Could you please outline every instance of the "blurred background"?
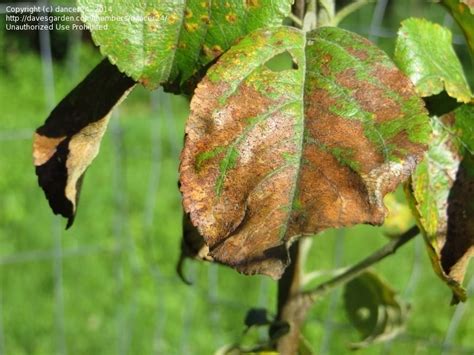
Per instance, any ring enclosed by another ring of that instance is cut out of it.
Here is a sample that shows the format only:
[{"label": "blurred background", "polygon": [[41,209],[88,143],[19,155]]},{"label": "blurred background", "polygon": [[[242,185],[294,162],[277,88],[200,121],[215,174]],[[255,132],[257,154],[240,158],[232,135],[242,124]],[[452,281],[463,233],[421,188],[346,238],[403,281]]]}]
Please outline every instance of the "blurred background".
[{"label": "blurred background", "polygon": [[[36,4],[17,1],[0,1],[0,10],[0,354],[211,354],[222,346],[240,341],[247,310],[252,307],[264,307],[274,313],[276,298],[276,282],[264,277],[245,277],[226,267],[187,261],[186,274],[193,282],[192,286],[185,285],[176,275],[175,266],[179,256],[181,232],[181,203],[177,183],[177,169],[188,105],[187,99],[158,91],[148,92],[139,86],[115,112],[98,157],[87,172],[75,225],[65,232],[65,221],[53,215],[36,180],[31,155],[32,135],[58,101],[74,87],[102,58],[85,31],[6,31],[5,13],[8,5],[22,6]],[[392,341],[361,350],[361,354],[474,354],[474,299],[457,306],[449,306],[451,292],[433,273],[422,239],[418,237],[392,257],[386,259],[375,268],[411,307],[406,331]],[[473,65],[463,38],[457,26],[441,6],[427,1],[381,0],[364,7],[351,15],[340,25],[371,39],[391,55],[400,20],[412,16],[424,17],[452,29],[454,36],[454,45],[473,88]],[[315,238],[310,252],[308,270],[322,271],[318,282],[328,278],[324,271],[351,265],[388,241],[382,230],[364,225],[353,228],[323,233]],[[342,305],[342,290],[338,290],[315,305],[303,331],[317,354],[339,354],[349,352],[348,344],[359,339],[358,333],[350,326]],[[474,269],[472,264],[465,280],[470,294],[474,293]],[[254,341],[266,338],[265,329],[252,334]],[[56,1],[52,4],[75,5],[72,1]],[[405,219],[406,229],[412,223]]]}]

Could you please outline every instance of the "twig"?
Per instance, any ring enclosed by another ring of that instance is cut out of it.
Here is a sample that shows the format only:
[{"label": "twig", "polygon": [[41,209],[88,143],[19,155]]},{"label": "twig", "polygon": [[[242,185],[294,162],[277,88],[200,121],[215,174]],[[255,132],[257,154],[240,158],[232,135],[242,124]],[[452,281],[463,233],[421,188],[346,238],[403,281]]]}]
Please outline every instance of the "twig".
[{"label": "twig", "polygon": [[298,349],[301,325],[305,318],[299,317],[299,313],[297,308],[293,308],[292,298],[297,294],[301,288],[301,269],[302,265],[301,252],[301,239],[292,244],[289,250],[289,255],[291,261],[278,283],[277,312],[277,319],[279,324],[289,324],[288,332],[282,336],[275,337],[279,330],[270,328],[270,337],[276,339],[276,350],[282,354],[296,354]]},{"label": "twig", "polygon": [[291,13],[302,21],[304,17],[306,9],[306,0],[294,0]]},{"label": "twig", "polygon": [[334,16],[335,16],[335,0],[318,0],[317,21],[317,26],[319,27],[324,26],[328,26],[332,24]]},{"label": "twig", "polygon": [[302,28],[303,26],[303,21],[298,17],[292,13],[291,12],[288,16],[293,22],[297,27]]},{"label": "twig", "polygon": [[390,255],[394,254],[398,249],[419,234],[419,230],[418,227],[414,226],[398,238],[391,241],[381,248],[343,273],[319,285],[313,289],[299,293],[298,295],[294,296],[292,301],[301,304],[308,308],[319,298],[326,295],[331,291],[339,286],[348,282],[356,277],[373,265]]},{"label": "twig", "polygon": [[334,17],[331,23],[332,26],[338,26],[341,21],[345,18],[362,7],[370,3],[374,3],[376,1],[374,0],[358,0],[346,6],[339,11],[337,13]]}]

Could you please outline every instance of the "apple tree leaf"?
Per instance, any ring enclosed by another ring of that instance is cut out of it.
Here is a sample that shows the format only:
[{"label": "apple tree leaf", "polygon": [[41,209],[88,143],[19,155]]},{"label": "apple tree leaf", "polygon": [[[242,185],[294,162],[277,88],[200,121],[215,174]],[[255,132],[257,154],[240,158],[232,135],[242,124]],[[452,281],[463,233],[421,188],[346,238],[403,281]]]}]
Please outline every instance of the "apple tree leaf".
[{"label": "apple tree leaf", "polygon": [[60,102],[50,114],[43,126],[37,129],[34,137],[33,150],[34,163],[39,184],[42,188],[54,213],[68,218],[67,229],[72,225],[76,212],[82,180],[86,170],[98,153],[101,141],[109,120],[112,109],[123,100],[136,83],[131,79],[117,70],[106,58],[78,85]]},{"label": "apple tree leaf", "polygon": [[[423,102],[416,94],[412,83],[394,64],[384,52],[362,37],[338,28],[322,28],[306,33],[288,26],[256,31],[244,38],[221,57],[198,86],[191,102],[191,113],[187,123],[185,145],[181,158],[180,177],[184,208],[209,247],[210,255],[216,260],[247,274],[262,273],[278,279],[289,261],[287,247],[301,235],[311,235],[328,228],[347,226],[361,223],[382,224],[385,216],[383,197],[409,176],[424,153],[431,131]],[[293,66],[284,70],[273,70],[272,59],[283,54],[292,57]]]},{"label": "apple tree leaf", "polygon": [[395,60],[398,65],[411,79],[420,95],[424,97],[431,96],[438,94],[445,90],[449,96],[455,98],[460,102],[470,102],[472,98],[472,94],[463,71],[462,66],[452,46],[452,35],[449,30],[439,25],[420,18],[410,18],[403,21],[398,34],[395,51]]},{"label": "apple tree leaf", "polygon": [[387,341],[398,335],[404,328],[407,319],[408,307],[397,299],[394,291],[375,273],[368,271],[347,283],[344,287],[344,293],[343,295],[346,314],[352,325],[358,330],[362,337],[360,342],[350,344],[352,349],[357,349],[365,347],[373,343]]},{"label": "apple tree leaf", "polygon": [[275,1],[243,0],[213,1],[209,0],[113,1],[78,0],[78,5],[84,20],[91,28],[92,36],[104,55],[122,71],[148,88],[153,89],[164,83],[178,80],[182,83],[190,78],[200,66],[204,66],[220,55],[231,46],[236,39],[258,28],[279,25],[290,12],[292,0]]},{"label": "apple tree leaf", "polygon": [[453,290],[453,303],[466,300],[466,292],[462,285],[465,273],[469,260],[474,254],[474,105],[463,105],[451,113],[432,120],[434,131],[433,141],[424,159],[418,166],[414,173],[408,190],[412,198],[412,206],[424,235],[431,261],[436,272]]}]

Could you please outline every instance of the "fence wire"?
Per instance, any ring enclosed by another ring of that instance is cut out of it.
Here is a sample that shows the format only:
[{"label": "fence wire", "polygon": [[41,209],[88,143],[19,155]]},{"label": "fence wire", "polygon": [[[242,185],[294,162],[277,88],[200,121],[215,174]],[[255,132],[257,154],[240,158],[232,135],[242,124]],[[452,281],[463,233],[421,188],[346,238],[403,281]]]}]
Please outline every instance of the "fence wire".
[{"label": "fence wire", "polygon": [[[0,267],[42,262],[51,262],[53,280],[55,349],[57,354],[64,355],[68,354],[66,331],[68,320],[65,315],[63,263],[65,259],[78,259],[85,256],[98,255],[113,255],[115,281],[117,292],[117,306],[116,320],[117,330],[116,353],[120,355],[130,354],[134,334],[133,329],[136,316],[138,292],[126,292],[125,281],[125,266],[130,267],[132,274],[139,275],[142,271],[137,266],[135,241],[131,235],[129,223],[129,207],[126,184],[127,152],[124,141],[120,110],[115,110],[110,129],[113,149],[113,188],[115,192],[113,229],[114,245],[85,244],[72,248],[62,248],[62,224],[56,216],[50,220],[51,250],[31,250],[8,254],[0,257]],[[163,144],[162,137],[166,136],[174,158],[178,160],[182,137],[176,123],[170,99],[160,89],[149,93],[150,112],[153,118],[149,126],[151,160],[143,203],[143,229],[148,257],[152,260],[156,259],[156,250],[160,248],[152,227],[156,222],[155,213],[157,206],[156,195],[162,181],[163,165]],[[186,290],[185,301],[181,315],[181,334],[178,353],[193,354],[193,344],[189,342],[191,332],[199,332],[199,329],[192,329],[193,321],[198,315],[194,312],[196,299],[203,298],[215,306],[209,315],[215,339],[221,339],[223,331],[221,326],[222,316],[218,306],[239,309],[246,307],[239,297],[232,298],[222,295],[219,288],[222,284],[220,267],[211,264],[207,273],[207,285],[197,285]],[[445,335],[444,339],[436,339],[405,333],[383,347],[381,352],[387,355],[395,342],[416,343],[433,350],[441,350],[441,354],[474,354],[474,348],[458,346],[454,343],[456,333],[470,304],[461,304],[454,311]],[[176,278],[165,274],[156,263],[152,262],[149,267],[153,278],[157,306],[153,319],[153,351],[157,354],[165,354],[164,337],[170,317],[167,307],[159,297],[164,284],[177,284]],[[39,40],[42,69],[42,90],[46,107],[49,112],[56,103],[51,37],[49,31],[39,31]],[[342,307],[340,297],[333,297],[326,307],[324,319],[310,319],[308,323],[316,323],[324,329],[324,336],[320,344],[319,354],[330,354],[330,342],[334,340],[334,332],[348,330],[349,324],[335,322],[332,317],[335,308]],[[394,38],[396,32],[382,26],[390,0],[378,0],[375,6],[369,26],[360,30],[376,43],[381,38]],[[423,256],[423,242],[419,239],[412,243],[414,255],[410,276],[402,294],[408,301],[415,296],[421,272],[421,260]],[[30,129],[0,130],[0,142],[30,140],[34,130]],[[68,64],[72,77],[76,78],[80,60],[74,48],[80,45],[80,33],[72,30],[70,38],[72,49]],[[6,340],[9,330],[4,321],[3,296],[4,288],[0,288],[0,355],[7,355]],[[261,279],[255,307],[268,307],[271,297],[271,280]],[[341,267],[344,250],[344,235],[337,236],[334,252],[334,267]],[[5,14],[8,6],[31,6],[39,4],[34,2],[18,2],[9,4],[0,4],[0,14]],[[192,279],[196,277],[196,264],[191,264],[187,275]],[[469,292],[474,294],[474,276],[469,282]],[[447,16],[443,24],[449,27],[453,25],[451,17]],[[454,36],[454,43],[465,43],[461,37]],[[39,1],[40,5],[48,5],[48,1]],[[261,339],[266,336],[265,332],[260,332]],[[161,115],[165,120],[154,119]],[[176,201],[181,198],[176,193]]]}]

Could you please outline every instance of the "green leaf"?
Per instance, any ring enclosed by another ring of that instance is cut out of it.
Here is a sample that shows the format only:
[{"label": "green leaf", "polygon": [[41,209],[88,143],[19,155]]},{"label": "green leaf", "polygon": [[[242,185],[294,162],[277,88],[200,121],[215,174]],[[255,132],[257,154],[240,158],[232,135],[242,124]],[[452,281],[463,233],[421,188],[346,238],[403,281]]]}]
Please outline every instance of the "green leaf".
[{"label": "green leaf", "polygon": [[424,19],[411,18],[402,22],[398,35],[395,51],[395,60],[398,65],[411,79],[421,96],[426,97],[438,94],[444,90],[452,97],[461,102],[470,102],[472,99],[472,93],[466,79],[460,62],[452,46],[452,35],[449,30],[437,24],[428,21]]},{"label": "green leaf", "polygon": [[376,342],[388,341],[398,335],[404,328],[407,316],[407,306],[397,300],[395,292],[377,275],[371,272],[364,272],[363,274],[347,283],[344,288],[344,301],[346,313],[351,323],[361,334],[363,340],[359,342],[351,344],[351,348],[356,349],[364,347]]},{"label": "green leaf", "polygon": [[[367,40],[355,34],[340,29],[327,27],[306,33],[287,26],[256,31],[244,38],[220,58],[197,88],[191,104],[191,114],[186,127],[186,139],[180,170],[181,189],[184,199],[184,208],[210,248],[210,253],[216,260],[234,267],[243,273],[263,273],[278,279],[288,262],[287,246],[299,236],[314,234],[327,228],[347,226],[359,223],[382,224],[385,214],[382,197],[408,177],[425,151],[430,135],[429,121],[421,99],[417,96],[409,80],[384,53]],[[274,71],[266,64],[281,53],[289,54],[294,63],[289,69]]]},{"label": "green leaf", "polygon": [[452,289],[454,295],[453,302],[464,301],[467,296],[462,284],[469,259],[474,253],[474,159],[472,153],[474,149],[474,105],[464,105],[454,111],[440,118],[433,118],[432,123],[434,130],[433,141],[424,159],[414,172],[409,189],[409,193],[413,199],[412,206],[424,235],[430,257],[435,271]]},{"label": "green leaf", "polygon": [[178,0],[105,2],[97,0],[77,0],[84,20],[90,26],[94,42],[100,46],[101,50],[120,70],[149,88],[155,88],[161,84],[178,80],[181,84],[189,79],[199,68],[204,66],[228,49],[238,38],[258,28],[275,26],[280,24],[290,11],[292,0],[275,1],[245,0],[212,1],[208,0]]},{"label": "green leaf", "polygon": [[441,2],[451,13],[453,17],[461,28],[465,36],[472,55],[474,56],[474,3],[470,0],[442,0]]}]

